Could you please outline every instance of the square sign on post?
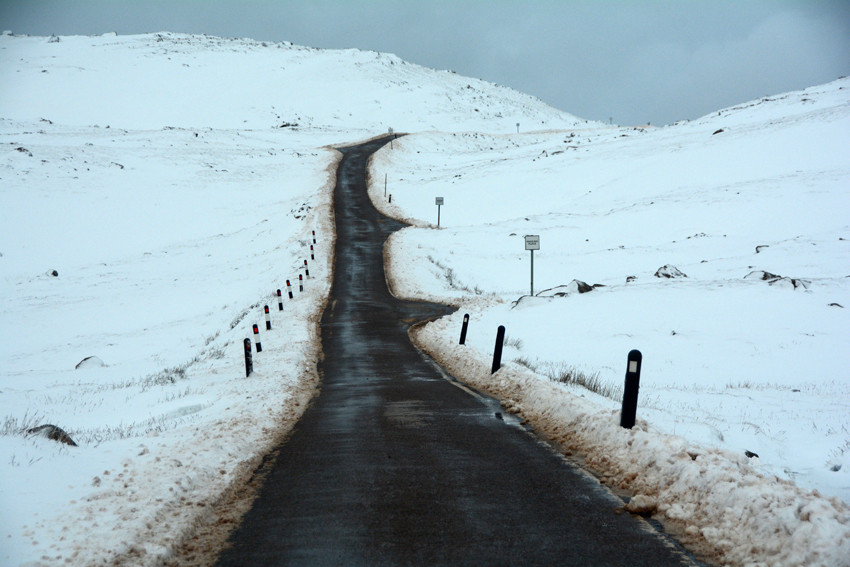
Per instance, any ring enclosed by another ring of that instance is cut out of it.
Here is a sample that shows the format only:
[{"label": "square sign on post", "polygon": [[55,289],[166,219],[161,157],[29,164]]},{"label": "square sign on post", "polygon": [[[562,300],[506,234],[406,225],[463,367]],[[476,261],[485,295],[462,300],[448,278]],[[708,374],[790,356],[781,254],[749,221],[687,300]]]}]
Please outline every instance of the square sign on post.
[{"label": "square sign on post", "polygon": [[440,211],[441,207],[444,203],[444,198],[442,197],[436,197],[436,204],[438,208],[438,219],[437,226],[439,229],[440,225]]},{"label": "square sign on post", "polygon": [[534,256],[533,252],[536,250],[540,250],[540,239],[539,235],[525,235],[525,249],[530,251],[531,257],[531,264],[530,287],[530,295],[533,296],[533,271],[534,265],[533,260]]}]

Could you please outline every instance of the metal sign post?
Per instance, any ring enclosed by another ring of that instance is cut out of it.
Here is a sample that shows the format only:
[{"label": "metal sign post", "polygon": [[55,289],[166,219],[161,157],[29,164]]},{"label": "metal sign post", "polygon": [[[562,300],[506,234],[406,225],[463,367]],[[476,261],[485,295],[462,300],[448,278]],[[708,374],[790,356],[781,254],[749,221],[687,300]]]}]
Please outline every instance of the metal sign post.
[{"label": "metal sign post", "polygon": [[533,260],[534,256],[534,251],[540,249],[540,239],[539,235],[525,235],[525,249],[530,251],[531,255],[531,272],[530,291],[530,295],[533,296],[534,295],[533,291],[534,287],[533,284],[534,264]]},{"label": "metal sign post", "polygon": [[437,227],[438,229],[440,226],[440,213],[441,207],[444,203],[444,198],[442,197],[436,197],[436,204],[438,208],[438,212]]}]

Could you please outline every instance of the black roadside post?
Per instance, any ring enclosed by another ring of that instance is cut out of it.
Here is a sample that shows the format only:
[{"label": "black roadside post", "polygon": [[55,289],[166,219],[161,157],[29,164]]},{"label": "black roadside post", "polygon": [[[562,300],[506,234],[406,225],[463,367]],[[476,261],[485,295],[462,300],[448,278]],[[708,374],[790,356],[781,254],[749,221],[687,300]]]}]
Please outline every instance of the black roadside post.
[{"label": "black roadside post", "polygon": [[245,338],[243,342],[244,350],[245,368],[246,374],[248,378],[253,371],[252,358],[252,350],[250,338]]},{"label": "black roadside post", "polygon": [[293,294],[291,286],[290,280],[286,280],[286,284],[288,293],[289,299],[293,299]]},{"label": "black roadside post", "polygon": [[303,274],[299,274],[299,292],[303,292],[304,291],[303,282]]},{"label": "black roadside post", "polygon": [[265,304],[264,309],[266,326],[266,330],[271,330],[271,322],[270,317],[269,306]]},{"label": "black roadside post", "polygon": [[309,278],[309,272],[308,263],[306,259],[304,261],[305,276]]},{"label": "black roadside post", "polygon": [[312,240],[313,244],[316,244],[316,234],[314,229],[312,232]]},{"label": "black roadside post", "polygon": [[468,328],[469,318],[469,314],[465,314],[463,320],[462,328],[460,336],[459,344],[464,346],[465,342]]},{"label": "black roadside post", "polygon": [[637,350],[631,350],[628,355],[628,362],[622,406],[620,426],[624,428],[631,429],[635,423],[642,358],[641,352]]},{"label": "black roadside post", "polygon": [[312,245],[310,245],[310,249],[311,255],[310,253],[311,260],[315,260],[314,251],[314,246]]},{"label": "black roadside post", "polygon": [[491,373],[492,374],[496,372],[500,369],[502,352],[505,333],[505,327],[501,325],[498,327]]},{"label": "black roadside post", "polygon": [[278,299],[279,305],[279,311],[283,311],[284,307],[283,306],[281,289],[277,289],[276,291]]}]

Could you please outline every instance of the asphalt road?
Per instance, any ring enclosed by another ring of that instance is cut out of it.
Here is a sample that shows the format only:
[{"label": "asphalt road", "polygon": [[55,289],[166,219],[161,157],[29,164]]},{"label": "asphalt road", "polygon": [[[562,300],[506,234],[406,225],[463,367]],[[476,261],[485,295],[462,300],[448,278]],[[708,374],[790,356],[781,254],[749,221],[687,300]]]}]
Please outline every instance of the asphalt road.
[{"label": "asphalt road", "polygon": [[511,415],[499,420],[497,402],[462,389],[410,344],[407,334],[410,322],[449,311],[443,306],[400,301],[388,294],[381,253],[387,235],[403,226],[378,214],[366,197],[365,172],[367,157],[388,140],[384,139],[345,149],[334,194],[337,230],[336,263],[332,297],[322,321],[321,392],[282,447],[255,502],[219,559],[218,566],[293,565],[598,565],[647,566],[696,564],[641,519],[614,510],[624,503],[523,429]]}]

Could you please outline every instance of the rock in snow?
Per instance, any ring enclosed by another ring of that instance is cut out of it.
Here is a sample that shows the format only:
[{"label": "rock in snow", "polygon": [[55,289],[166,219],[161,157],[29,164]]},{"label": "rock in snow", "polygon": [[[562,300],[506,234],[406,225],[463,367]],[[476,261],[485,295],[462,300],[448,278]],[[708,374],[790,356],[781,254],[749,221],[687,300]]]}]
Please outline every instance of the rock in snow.
[{"label": "rock in snow", "polygon": [[674,266],[670,265],[664,265],[655,272],[655,277],[664,278],[678,278],[687,277],[687,275]]},{"label": "rock in snow", "polygon": [[812,281],[780,276],[766,271],[752,271],[743,278],[746,279],[756,279],[764,281],[768,281],[769,285],[774,286],[783,287],[791,289],[797,289],[799,288],[804,290],[808,289]]},{"label": "rock in snow", "polygon": [[105,367],[107,365],[99,357],[95,356],[88,356],[80,361],[75,367],[75,369],[80,369],[101,367]]},{"label": "rock in snow", "polygon": [[656,512],[657,508],[657,502],[655,498],[640,494],[634,495],[626,506],[626,510],[632,513],[644,516],[650,516]]},{"label": "rock in snow", "polygon": [[755,279],[767,281],[773,280],[781,278],[781,276],[765,271],[753,271],[744,276],[744,279]]},{"label": "rock in snow", "polygon": [[27,435],[38,435],[72,446],[78,446],[73,440],[63,429],[51,424],[45,424],[27,430]]},{"label": "rock in snow", "polygon": [[541,291],[537,295],[541,297],[563,297],[567,295],[578,293],[580,294],[589,292],[593,290],[595,286],[591,286],[585,282],[578,280],[572,280],[569,284],[556,287]]}]

